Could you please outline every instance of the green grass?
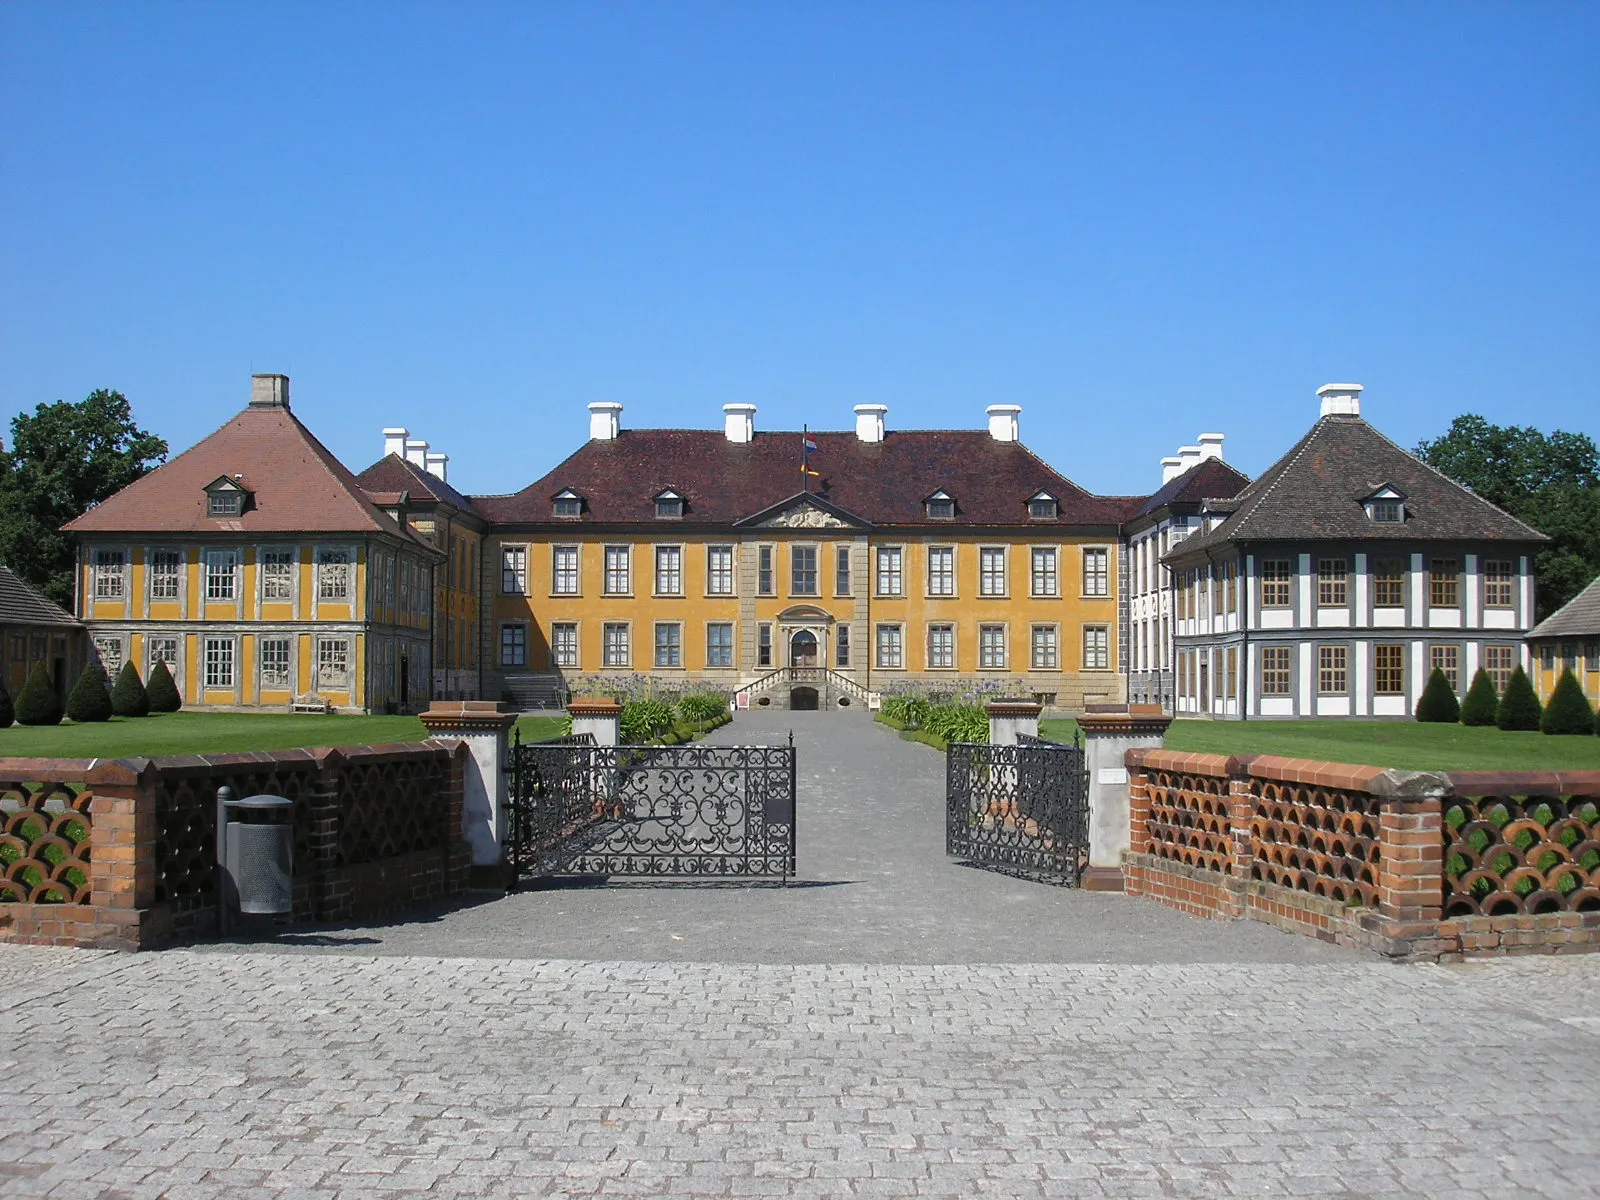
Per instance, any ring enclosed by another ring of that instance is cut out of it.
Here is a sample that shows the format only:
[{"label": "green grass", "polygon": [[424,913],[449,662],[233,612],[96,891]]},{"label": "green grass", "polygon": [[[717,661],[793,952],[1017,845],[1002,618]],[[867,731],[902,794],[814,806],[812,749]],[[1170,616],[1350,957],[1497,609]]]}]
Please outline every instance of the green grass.
[{"label": "green grass", "polygon": [[[105,723],[74,724],[67,722],[55,727],[27,727],[16,725],[0,731],[0,757],[104,758],[218,753],[422,741],[429,735],[415,716],[342,716],[202,712],[181,712],[136,719],[114,718]],[[565,731],[564,716],[523,716],[517,724],[524,742],[551,737]]]}]

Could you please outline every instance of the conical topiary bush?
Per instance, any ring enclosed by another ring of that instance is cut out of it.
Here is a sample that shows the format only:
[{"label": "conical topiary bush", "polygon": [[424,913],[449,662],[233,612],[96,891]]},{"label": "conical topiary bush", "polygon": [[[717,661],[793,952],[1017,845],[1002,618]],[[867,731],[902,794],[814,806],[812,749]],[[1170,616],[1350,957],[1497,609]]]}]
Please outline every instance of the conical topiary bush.
[{"label": "conical topiary bush", "polygon": [[15,702],[15,717],[20,724],[32,726],[59,724],[62,718],[62,708],[54,684],[42,663],[35,666]]},{"label": "conical topiary bush", "polygon": [[1415,714],[1416,721],[1435,723],[1456,723],[1460,716],[1460,706],[1455,693],[1443,671],[1435,667],[1430,677],[1424,692],[1418,703]]},{"label": "conical topiary bush", "polygon": [[149,714],[150,707],[147,691],[133,663],[129,662],[123,666],[111,694],[112,713],[119,716],[141,718]]},{"label": "conical topiary bush", "polygon": [[0,680],[0,728],[9,728],[14,722],[15,718],[13,704],[9,692],[5,687],[3,680]]},{"label": "conical topiary bush", "polygon": [[80,723],[108,721],[112,714],[111,699],[105,685],[105,675],[97,663],[91,661],[87,664],[68,697],[65,714],[73,721]]},{"label": "conical topiary bush", "polygon": [[1465,726],[1494,726],[1498,705],[1498,696],[1492,680],[1485,668],[1478,668],[1466,697],[1461,706],[1460,721]]},{"label": "conical topiary bush", "polygon": [[150,678],[146,687],[149,711],[156,713],[177,712],[182,706],[182,699],[167,664],[158,660],[152,668]]},{"label": "conical topiary bush", "polygon": [[1541,717],[1540,728],[1545,734],[1558,735],[1578,734],[1591,735],[1594,728],[1595,716],[1570,666],[1563,671]]},{"label": "conical topiary bush", "polygon": [[1539,729],[1542,707],[1523,668],[1520,664],[1514,671],[1497,707],[1496,724],[1502,731],[1534,731]]}]

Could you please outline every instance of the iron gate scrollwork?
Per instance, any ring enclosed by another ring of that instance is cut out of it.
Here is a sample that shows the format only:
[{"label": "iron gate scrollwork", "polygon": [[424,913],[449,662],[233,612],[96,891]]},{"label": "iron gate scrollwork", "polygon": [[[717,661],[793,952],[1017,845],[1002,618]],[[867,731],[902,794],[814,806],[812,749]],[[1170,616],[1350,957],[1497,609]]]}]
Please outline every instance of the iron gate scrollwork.
[{"label": "iron gate scrollwork", "polygon": [[793,744],[776,746],[597,746],[589,735],[511,746],[508,859],[518,877],[573,875],[699,879],[776,879],[786,882],[796,868],[795,755]]},{"label": "iron gate scrollwork", "polygon": [[1087,772],[1083,747],[1021,735],[1016,745],[951,743],[947,751],[947,854],[978,866],[1042,882],[1077,887],[1088,864],[1089,817]]}]

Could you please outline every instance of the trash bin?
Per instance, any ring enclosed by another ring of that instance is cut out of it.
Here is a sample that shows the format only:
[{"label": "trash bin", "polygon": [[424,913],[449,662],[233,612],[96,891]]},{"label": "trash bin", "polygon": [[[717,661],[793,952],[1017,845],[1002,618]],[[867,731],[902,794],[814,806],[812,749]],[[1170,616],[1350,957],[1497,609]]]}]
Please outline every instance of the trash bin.
[{"label": "trash bin", "polygon": [[218,788],[218,855],[221,871],[220,915],[225,930],[235,907],[240,914],[280,915],[293,913],[293,801],[283,796],[264,794],[235,799],[231,787]]}]

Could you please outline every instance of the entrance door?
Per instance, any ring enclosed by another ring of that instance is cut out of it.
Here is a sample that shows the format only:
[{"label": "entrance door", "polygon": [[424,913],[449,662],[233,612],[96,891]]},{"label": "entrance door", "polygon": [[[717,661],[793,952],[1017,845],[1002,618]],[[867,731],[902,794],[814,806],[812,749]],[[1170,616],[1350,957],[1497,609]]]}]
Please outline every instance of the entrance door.
[{"label": "entrance door", "polygon": [[790,666],[795,667],[816,667],[818,663],[818,642],[815,634],[807,630],[799,630],[792,636],[790,646]]},{"label": "entrance door", "polygon": [[805,686],[796,686],[791,689],[790,696],[790,710],[795,711],[819,711],[819,694],[816,688]]}]

